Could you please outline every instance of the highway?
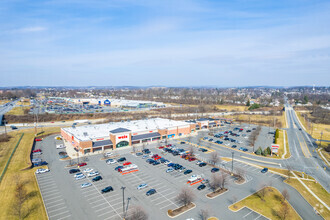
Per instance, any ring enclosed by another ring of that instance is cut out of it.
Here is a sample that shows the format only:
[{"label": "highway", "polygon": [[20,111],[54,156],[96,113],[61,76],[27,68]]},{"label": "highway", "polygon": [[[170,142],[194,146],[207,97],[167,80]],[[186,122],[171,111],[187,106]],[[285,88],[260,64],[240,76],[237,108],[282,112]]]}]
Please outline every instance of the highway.
[{"label": "highway", "polygon": [[9,111],[16,105],[17,101],[18,100],[10,102],[5,105],[0,106],[0,126],[4,125],[3,124],[3,115]]}]

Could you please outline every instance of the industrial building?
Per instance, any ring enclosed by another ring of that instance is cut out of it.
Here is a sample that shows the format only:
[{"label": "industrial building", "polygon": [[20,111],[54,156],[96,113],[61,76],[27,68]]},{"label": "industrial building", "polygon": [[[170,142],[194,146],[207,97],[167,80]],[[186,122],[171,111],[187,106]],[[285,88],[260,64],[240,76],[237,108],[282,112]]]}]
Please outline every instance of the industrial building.
[{"label": "industrial building", "polygon": [[95,125],[89,125],[77,127],[61,128],[61,134],[64,140],[75,148],[75,150],[83,154],[106,150],[113,150],[118,148],[146,143],[161,140],[174,138],[187,135],[201,129],[205,129],[212,127],[220,126],[222,120],[214,119],[199,119],[195,121],[181,121],[159,118],[154,118],[150,119],[132,121],[117,122]]}]

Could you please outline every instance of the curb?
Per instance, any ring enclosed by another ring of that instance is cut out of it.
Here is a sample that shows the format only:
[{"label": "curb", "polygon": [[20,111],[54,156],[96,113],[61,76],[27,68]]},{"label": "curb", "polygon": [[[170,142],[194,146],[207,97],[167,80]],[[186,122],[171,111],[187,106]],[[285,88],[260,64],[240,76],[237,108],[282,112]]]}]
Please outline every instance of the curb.
[{"label": "curb", "polygon": [[205,194],[205,197],[208,199],[214,199],[221,195],[222,195],[228,192],[229,190],[228,188],[226,191],[220,194],[216,195],[216,196],[211,198],[206,195],[208,194]]},{"label": "curb", "polygon": [[194,204],[194,207],[191,208],[177,215],[172,217],[173,216],[169,216],[168,211],[167,213],[168,217],[173,218],[175,218],[195,208],[196,208],[196,204],[195,203],[191,203]]}]

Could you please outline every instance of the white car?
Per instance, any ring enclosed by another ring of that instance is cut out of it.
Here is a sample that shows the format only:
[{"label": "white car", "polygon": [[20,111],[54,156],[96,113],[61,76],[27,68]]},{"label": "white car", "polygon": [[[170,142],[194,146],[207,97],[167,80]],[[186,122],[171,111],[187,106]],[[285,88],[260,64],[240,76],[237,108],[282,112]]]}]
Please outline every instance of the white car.
[{"label": "white car", "polygon": [[51,171],[49,169],[45,169],[41,168],[42,169],[37,169],[35,173],[38,174],[45,173]]},{"label": "white car", "polygon": [[79,180],[86,178],[86,176],[85,175],[82,175],[78,176],[74,179]]},{"label": "white car", "polygon": [[90,177],[94,176],[99,175],[99,172],[98,171],[94,171],[94,172],[87,173],[89,174],[86,176]]},{"label": "white car", "polygon": [[148,185],[144,183],[145,184],[141,184],[136,188],[139,190],[147,187]]},{"label": "white car", "polygon": [[167,165],[168,164],[173,162],[171,161],[167,161],[163,164]]},{"label": "white car", "polygon": [[226,147],[227,146],[231,145],[229,143],[225,143]]},{"label": "white car", "polygon": [[114,154],[112,152],[108,152],[104,154],[106,155],[105,156],[109,157],[110,156]]},{"label": "white car", "polygon": [[149,157],[151,157],[155,154],[151,153],[150,152]]},{"label": "white car", "polygon": [[77,172],[74,176],[76,179],[76,177],[84,175],[84,174],[80,172],[78,174]]},{"label": "white car", "polygon": [[90,183],[83,183],[82,185],[81,183],[81,188],[86,188],[92,186],[92,184]]},{"label": "white car", "polygon": [[93,169],[91,168],[87,168],[83,170],[84,173],[88,173],[93,171]]},{"label": "white car", "polygon": [[43,153],[41,152],[33,152],[32,155],[41,155]]},{"label": "white car", "polygon": [[166,173],[173,172],[174,170],[174,168],[170,167],[172,168],[168,168],[166,171]]},{"label": "white car", "polygon": [[56,145],[57,150],[58,149],[62,149],[67,147],[63,144],[58,144],[60,145]]},{"label": "white car", "polygon": [[196,164],[198,165],[203,162],[199,160],[198,160]]},{"label": "white car", "polygon": [[113,159],[109,159],[105,162],[108,164],[112,164],[117,163],[117,161]]}]

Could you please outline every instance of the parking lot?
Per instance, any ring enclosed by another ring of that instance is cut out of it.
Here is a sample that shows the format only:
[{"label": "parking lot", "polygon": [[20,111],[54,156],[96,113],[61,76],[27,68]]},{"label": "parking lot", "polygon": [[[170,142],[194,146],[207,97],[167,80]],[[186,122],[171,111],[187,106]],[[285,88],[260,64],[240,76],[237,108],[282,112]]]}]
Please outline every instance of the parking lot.
[{"label": "parking lot", "polygon": [[[48,215],[50,219],[120,219],[124,216],[123,207],[123,192],[121,187],[125,187],[125,212],[128,206],[128,215],[130,209],[135,206],[142,206],[149,215],[149,219],[168,219],[167,210],[179,207],[179,205],[176,201],[176,196],[182,187],[186,187],[191,188],[196,196],[195,203],[201,207],[206,204],[212,207],[215,205],[205,196],[211,190],[207,187],[202,190],[197,190],[198,184],[190,186],[187,182],[188,178],[192,175],[200,175],[205,179],[210,179],[212,167],[208,166],[201,167],[196,164],[196,161],[189,161],[165,152],[154,145],[149,145],[150,151],[175,163],[179,163],[187,169],[191,169],[192,173],[186,175],[182,172],[174,171],[166,174],[168,166],[162,163],[158,165],[154,165],[146,163],[146,159],[130,153],[130,149],[117,150],[121,157],[125,156],[128,162],[138,165],[138,171],[124,175],[113,168],[123,163],[108,164],[102,159],[102,155],[96,155],[88,157],[87,165],[80,168],[81,172],[88,167],[99,172],[103,179],[96,182],[92,182],[93,177],[89,177],[79,180],[75,180],[74,174],[69,174],[69,170],[76,167],[67,167],[69,161],[60,161],[58,153],[64,149],[56,149],[56,145],[62,142],[54,139],[54,136],[49,136],[42,141],[36,143],[36,148],[42,148],[43,154],[39,156],[49,163],[50,172],[37,175],[38,181]],[[228,185],[235,188],[240,195],[248,195],[250,191],[245,188],[251,188],[259,178],[260,169],[234,160],[233,167],[240,167],[246,170],[245,178],[246,182],[241,185],[235,184],[233,176],[229,180]],[[207,161],[210,153],[195,150],[196,158]],[[211,209],[218,216],[224,216],[233,214],[225,208],[226,205],[222,208],[221,214],[216,208]],[[180,140],[174,140],[170,143],[189,151],[190,145],[186,144],[180,144]],[[232,162],[222,161],[217,166],[231,171]],[[197,216],[199,210],[195,209],[181,216],[188,217]],[[112,186],[114,190],[108,193],[102,194],[101,190],[108,186]],[[276,177],[280,180],[280,176],[275,176],[271,173],[265,173],[262,178],[272,178]],[[158,192],[148,197],[145,193],[152,188]],[[85,188],[81,188],[81,184],[89,182],[93,184],[89,187]],[[145,189],[138,190],[137,186],[144,183],[148,185]],[[230,196],[234,192],[229,190],[224,194]],[[221,196],[221,201],[226,197]],[[228,201],[224,201],[225,205]]]}]

